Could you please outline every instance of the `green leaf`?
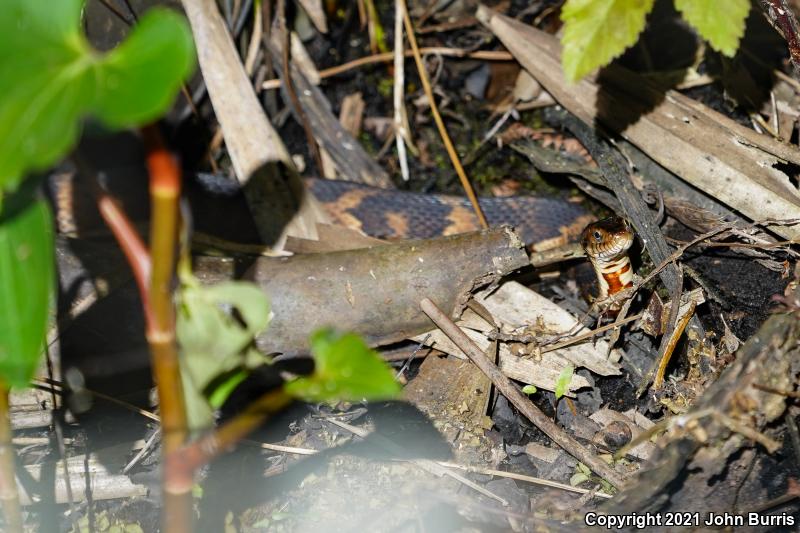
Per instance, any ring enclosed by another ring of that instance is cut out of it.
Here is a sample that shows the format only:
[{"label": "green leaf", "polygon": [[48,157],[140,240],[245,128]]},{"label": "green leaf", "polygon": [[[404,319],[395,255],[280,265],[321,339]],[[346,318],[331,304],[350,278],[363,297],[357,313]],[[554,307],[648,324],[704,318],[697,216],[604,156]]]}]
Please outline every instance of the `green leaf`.
[{"label": "green leaf", "polygon": [[244,282],[226,282],[211,286],[201,286],[193,276],[183,276],[178,296],[176,330],[180,351],[181,371],[190,426],[196,428],[210,425],[213,408],[219,407],[240,381],[245,377],[246,371],[268,362],[267,358],[258,352],[253,346],[256,335],[266,328],[271,316],[266,295],[255,284]]},{"label": "green leaf", "polygon": [[590,478],[588,475],[582,472],[577,472],[571,476],[569,482],[570,486],[575,487],[589,480]]},{"label": "green leaf", "polygon": [[574,372],[574,367],[570,364],[569,364],[563,368],[556,381],[555,392],[554,390],[557,399],[561,397],[569,391],[569,386],[571,382]]},{"label": "green leaf", "polygon": [[533,385],[526,385],[522,388],[522,392],[526,394],[527,395],[531,395],[536,393],[537,392],[537,388]]},{"label": "green leaf", "polygon": [[562,39],[562,65],[567,81],[575,82],[599,67],[607,65],[627,48],[634,44],[645,26],[646,16],[652,9],[654,0],[567,0],[562,9],[561,18],[564,23],[564,29]]},{"label": "green leaf", "polygon": [[708,41],[713,49],[729,57],[733,57],[738,49],[739,42],[745,31],[745,22],[750,9],[750,0],[728,0],[724,2],[724,8],[718,0],[675,0],[675,6],[689,24],[694,27],[703,38]]},{"label": "green leaf", "polygon": [[347,400],[351,401],[389,399],[400,393],[400,386],[395,380],[389,368],[376,352],[370,349],[361,337],[353,333],[338,334],[333,329],[321,329],[311,335],[311,348],[315,363],[315,371],[311,376],[299,378],[284,385],[285,390],[289,395],[310,402],[318,402],[330,400]]},{"label": "green leaf", "polygon": [[36,371],[42,354],[49,313],[50,298],[54,285],[54,246],[50,211],[43,199],[32,199],[29,186],[5,198],[0,217],[0,379],[14,387],[26,387]]},{"label": "green leaf", "polygon": [[76,143],[81,119],[91,114],[110,127],[120,128],[152,121],[165,111],[182,83],[193,70],[194,50],[188,25],[178,13],[161,8],[154,8],[145,13],[124,43],[110,53],[100,54],[92,49],[80,30],[80,15],[84,0],[4,0],[0,22],[0,181],[0,190],[14,190],[27,172],[45,169],[59,160]]}]

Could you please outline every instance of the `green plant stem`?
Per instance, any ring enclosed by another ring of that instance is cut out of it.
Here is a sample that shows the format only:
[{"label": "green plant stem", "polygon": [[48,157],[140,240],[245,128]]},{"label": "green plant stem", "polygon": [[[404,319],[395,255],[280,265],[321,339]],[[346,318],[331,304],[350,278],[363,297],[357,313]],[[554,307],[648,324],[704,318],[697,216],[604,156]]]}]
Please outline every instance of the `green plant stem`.
[{"label": "green plant stem", "polygon": [[6,531],[13,533],[21,533],[23,529],[23,523],[15,477],[15,454],[12,442],[12,433],[9,414],[9,389],[5,383],[0,382],[0,500],[4,514]]},{"label": "green plant stem", "polygon": [[146,161],[150,179],[151,213],[150,254],[152,266],[149,289],[150,319],[147,324],[146,336],[150,347],[154,377],[158,390],[163,440],[162,445],[165,463],[164,478],[165,499],[162,520],[163,530],[171,533],[192,531],[192,506],[191,483],[170,483],[166,462],[171,453],[179,449],[187,438],[187,421],[181,379],[175,333],[175,316],[171,286],[174,274],[179,215],[178,204],[180,192],[180,170],[169,152],[165,149],[158,130],[152,126],[142,129],[147,154]]}]

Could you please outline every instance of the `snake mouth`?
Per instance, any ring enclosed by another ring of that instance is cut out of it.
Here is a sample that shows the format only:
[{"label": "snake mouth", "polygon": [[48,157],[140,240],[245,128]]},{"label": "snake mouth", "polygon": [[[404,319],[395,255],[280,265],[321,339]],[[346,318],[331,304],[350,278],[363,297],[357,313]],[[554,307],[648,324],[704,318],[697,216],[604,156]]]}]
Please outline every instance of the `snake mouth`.
[{"label": "snake mouth", "polygon": [[632,230],[626,220],[620,217],[614,216],[590,224],[584,229],[581,239],[581,243],[588,257],[594,262],[607,262],[616,260],[625,255],[632,245],[634,238]]}]

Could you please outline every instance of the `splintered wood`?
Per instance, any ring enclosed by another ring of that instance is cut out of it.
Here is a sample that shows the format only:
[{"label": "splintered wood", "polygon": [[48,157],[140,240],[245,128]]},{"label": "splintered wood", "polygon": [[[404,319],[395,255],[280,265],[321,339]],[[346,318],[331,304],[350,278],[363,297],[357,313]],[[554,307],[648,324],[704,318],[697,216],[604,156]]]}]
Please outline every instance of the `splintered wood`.
[{"label": "splintered wood", "polygon": [[[586,368],[596,374],[607,376],[620,374],[619,360],[623,353],[617,349],[609,350],[608,341],[598,340],[569,346],[536,356],[522,357],[513,354],[507,343],[498,343],[498,365],[505,375],[515,380],[534,385],[538,388],[554,391],[560,373],[569,364],[578,367]],[[503,333],[516,333],[523,329],[533,327],[541,329],[544,337],[570,332],[577,334],[587,331],[573,316],[546,298],[516,282],[507,282],[494,292],[488,290],[477,293],[475,299],[487,309]],[[494,327],[470,311],[466,311],[458,324],[464,328],[464,332],[481,350],[486,351],[492,343],[486,335]],[[431,332],[427,342],[428,333],[413,337],[417,341],[459,358],[466,358],[465,354],[438,329]],[[589,386],[589,381],[575,373],[570,381],[568,396],[573,396],[575,390]]]}]

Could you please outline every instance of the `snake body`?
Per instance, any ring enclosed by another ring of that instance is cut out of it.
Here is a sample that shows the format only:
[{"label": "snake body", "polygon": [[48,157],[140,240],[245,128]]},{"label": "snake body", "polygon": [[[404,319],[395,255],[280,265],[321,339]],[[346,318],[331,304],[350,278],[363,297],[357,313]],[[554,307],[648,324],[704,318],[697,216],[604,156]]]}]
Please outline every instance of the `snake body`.
[{"label": "snake body", "polygon": [[[467,198],[448,195],[418,193],[383,189],[350,182],[311,178],[305,178],[305,184],[319,201],[333,223],[359,230],[372,237],[387,239],[422,239],[467,232],[482,229]],[[581,205],[561,198],[536,196],[480,198],[480,204],[491,225],[509,224],[515,227],[525,244],[541,250],[576,240],[587,223],[593,219]],[[230,241],[249,243],[259,242],[244,196],[235,181],[223,177],[204,174],[198,175],[197,188],[187,184],[188,199],[193,208],[196,227],[205,233],[216,233]],[[89,234],[105,226],[97,214],[91,194],[66,174],[56,174],[49,180],[49,195],[53,203],[59,232],[63,234]],[[137,219],[147,219],[147,190],[142,190],[121,190],[125,210]]]},{"label": "snake body", "polygon": [[[478,230],[480,225],[469,201],[463,197],[437,194],[426,194],[384,189],[348,182],[308,178],[305,182],[333,220],[339,224],[358,229],[370,236],[389,239],[416,238],[429,238]],[[510,197],[480,198],[480,204],[490,225],[508,224],[514,226],[525,243],[542,249],[563,244],[575,239],[592,218],[581,205],[560,198],[533,196],[516,196]]]}]

